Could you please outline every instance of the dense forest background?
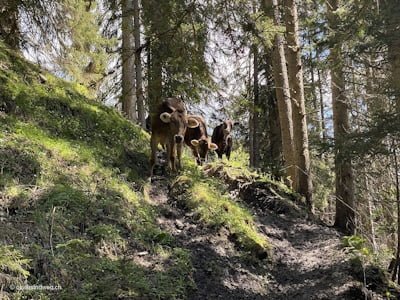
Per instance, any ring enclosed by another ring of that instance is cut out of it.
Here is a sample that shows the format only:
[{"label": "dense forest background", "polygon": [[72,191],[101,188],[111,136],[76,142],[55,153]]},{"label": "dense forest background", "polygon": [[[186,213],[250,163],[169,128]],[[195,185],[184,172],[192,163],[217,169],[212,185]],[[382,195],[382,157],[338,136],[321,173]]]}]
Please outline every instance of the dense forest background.
[{"label": "dense forest background", "polygon": [[345,233],[365,241],[374,260],[388,267],[395,281],[400,261],[400,206],[399,175],[400,111],[400,6],[397,0],[306,1],[250,0],[114,0],[5,0],[0,2],[0,37],[6,45],[60,77],[78,83],[88,89],[90,97],[122,111],[125,117],[145,128],[147,116],[164,97],[179,96],[187,103],[190,111],[203,114],[208,120],[210,129],[222,119],[231,118],[241,123],[235,130],[235,146],[249,152],[249,166],[288,184],[304,198],[310,210]]}]

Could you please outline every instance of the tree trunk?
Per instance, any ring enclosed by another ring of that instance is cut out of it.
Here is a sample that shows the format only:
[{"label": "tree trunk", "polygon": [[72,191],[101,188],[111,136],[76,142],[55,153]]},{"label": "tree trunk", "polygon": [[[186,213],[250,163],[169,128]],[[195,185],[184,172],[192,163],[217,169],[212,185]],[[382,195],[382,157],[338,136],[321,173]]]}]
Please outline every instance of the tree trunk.
[{"label": "tree trunk", "polygon": [[132,0],[123,0],[122,3],[122,93],[121,98],[123,111],[130,120],[135,121],[137,120],[136,110],[135,67],[135,57],[134,28],[133,12],[134,12]]},{"label": "tree trunk", "polygon": [[264,61],[264,72],[263,72],[265,83],[264,91],[260,94],[260,107],[262,107],[260,118],[260,124],[265,123],[266,137],[265,143],[269,146],[259,149],[262,154],[263,161],[260,165],[268,167],[268,171],[272,174],[274,178],[278,179],[282,177],[282,144],[281,133],[276,92],[274,88],[272,66],[272,48],[265,51],[263,59]]},{"label": "tree trunk", "polygon": [[397,152],[396,150],[398,146],[397,146],[395,141],[393,141],[392,147],[394,162],[396,193],[397,215],[397,247],[394,261],[391,262],[389,268],[389,272],[391,273],[392,277],[392,281],[395,281],[397,276],[398,282],[399,284],[400,282],[400,274],[399,270],[400,266],[400,190],[399,173],[399,169],[397,157]]},{"label": "tree trunk", "polygon": [[17,50],[19,49],[19,44],[21,35],[19,27],[18,1],[14,0],[2,0],[0,3],[0,38],[11,48]]},{"label": "tree trunk", "polygon": [[249,115],[249,163],[252,168],[254,164],[254,131],[253,112],[253,108],[251,108]]},{"label": "tree trunk", "polygon": [[258,168],[260,164],[260,159],[259,161],[260,156],[259,141],[260,141],[259,134],[259,124],[260,126],[259,109],[260,99],[259,92],[259,79],[258,81],[259,74],[258,70],[259,66],[258,57],[258,50],[257,46],[253,46],[253,98],[254,96],[253,104],[253,108],[251,113],[252,115],[251,119],[252,125],[252,150],[249,152],[253,155],[250,159],[252,167]]},{"label": "tree trunk", "polygon": [[[318,84],[319,94],[320,114],[321,125],[322,137],[323,142],[326,142],[327,138],[326,133],[325,119],[324,106],[323,92],[322,83],[322,79],[321,72],[319,68],[317,68]],[[319,54],[317,54],[317,59],[319,62]]]},{"label": "tree trunk", "polygon": [[161,102],[162,92],[162,66],[161,57],[159,53],[160,49],[157,49],[157,44],[153,43],[151,46],[151,60],[149,66],[150,67],[149,72],[149,80],[148,84],[149,94],[149,110],[152,111],[157,107],[157,104]]},{"label": "tree trunk", "polygon": [[386,38],[388,46],[388,62],[390,63],[391,69],[390,83],[392,90],[393,95],[395,99],[396,109],[397,112],[400,113],[400,31],[398,27],[400,15],[400,6],[398,0],[389,0],[384,3],[385,7],[386,21]]},{"label": "tree trunk", "polygon": [[312,208],[312,185],[310,164],[309,147],[305,103],[302,66],[300,46],[298,35],[299,31],[297,7],[295,0],[285,0],[285,19],[288,45],[286,53],[287,55],[288,70],[289,84],[291,88],[290,93],[292,101],[293,126],[293,130],[295,149],[295,159],[297,167],[297,175],[296,177],[298,181],[295,186],[300,194],[304,196],[309,207]]},{"label": "tree trunk", "polygon": [[280,127],[278,108],[276,96],[275,91],[271,91],[268,95],[268,103],[267,101],[268,109],[268,122],[269,130],[270,152],[271,164],[270,162],[271,167],[271,171],[275,178],[279,178],[282,174],[281,169],[282,150],[281,125]]},{"label": "tree trunk", "polygon": [[317,135],[321,137],[322,139],[322,125],[321,116],[319,111],[320,109],[317,97],[317,93],[316,90],[317,86],[315,76],[315,64],[313,54],[315,50],[311,47],[312,42],[310,34],[308,36],[308,41],[310,49],[309,54],[309,63],[310,69],[311,83],[311,87],[312,103],[315,116],[315,123]]},{"label": "tree trunk", "polygon": [[[295,168],[294,146],[292,112],[292,109],[287,72],[285,54],[282,34],[277,33],[274,40],[273,58],[272,63],[274,76],[275,88],[277,97],[279,116],[281,128],[282,144],[283,154],[285,162],[286,173],[293,183],[297,183]],[[275,27],[276,26],[281,26],[281,23],[279,13],[278,0],[263,0],[263,8],[267,14],[273,17]]]},{"label": "tree trunk", "polygon": [[145,115],[145,107],[143,91],[142,63],[141,56],[141,52],[140,25],[139,2],[139,0],[133,0],[134,18],[134,39],[136,51],[135,52],[135,60],[136,82],[136,93],[137,107],[138,121],[142,128],[146,128]]},{"label": "tree trunk", "polygon": [[343,70],[343,63],[341,43],[337,30],[339,21],[334,13],[338,8],[338,0],[327,0],[329,28],[333,31],[334,36],[331,42],[332,47],[330,50],[331,86],[333,113],[334,137],[335,143],[335,170],[336,192],[336,203],[335,226],[340,230],[346,233],[350,234],[354,233],[355,225],[354,196],[354,182],[351,158],[344,152],[347,135],[350,130],[350,125],[348,107],[348,103],[345,94],[345,86]]},{"label": "tree trunk", "polygon": [[[367,216],[370,234],[371,236],[371,241],[373,252],[376,253],[377,249],[375,227],[373,216],[374,209],[372,201],[371,196],[366,196],[368,204],[367,202],[368,207],[367,210]],[[369,193],[370,188],[374,186],[370,184],[368,177],[368,170],[364,168],[363,172],[365,173],[364,179],[365,183],[365,187]]]}]

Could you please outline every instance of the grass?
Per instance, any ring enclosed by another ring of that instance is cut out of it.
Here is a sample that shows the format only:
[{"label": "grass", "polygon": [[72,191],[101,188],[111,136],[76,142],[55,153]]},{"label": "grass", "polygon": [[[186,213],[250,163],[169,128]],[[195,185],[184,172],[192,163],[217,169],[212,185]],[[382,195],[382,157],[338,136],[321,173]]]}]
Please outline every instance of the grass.
[{"label": "grass", "polygon": [[[162,230],[156,220],[161,212],[146,199],[149,149],[149,135],[128,121],[115,111],[96,102],[82,86],[53,77],[6,48],[0,42],[0,298],[23,299],[185,299],[194,286],[191,251],[180,246],[169,233]],[[225,184],[219,179],[206,176],[194,163],[192,158],[185,157],[185,171],[175,179],[175,187],[184,187],[179,200],[200,216],[200,221],[212,228],[226,227],[238,247],[244,251],[258,254],[269,249],[268,241],[257,230],[254,218],[245,206],[230,199]],[[233,152],[232,160],[223,162],[231,176],[259,176],[245,166],[247,161],[243,151]],[[20,291],[12,289],[10,283],[34,285],[61,285],[62,291],[40,290]],[[149,253],[139,260],[139,252]]]},{"label": "grass", "polygon": [[[270,246],[266,238],[259,233],[256,228],[254,217],[247,208],[238,202],[232,200],[228,195],[228,189],[223,181],[205,175],[197,166],[191,158],[184,161],[185,169],[182,175],[177,177],[173,185],[173,191],[182,205],[198,214],[203,222],[212,228],[226,227],[237,244],[242,249],[257,255],[263,255],[270,250]],[[244,168],[240,160],[236,160],[234,155],[230,164],[235,165],[235,170],[243,170],[242,175],[246,176],[250,171]]]},{"label": "grass", "polygon": [[[149,135],[124,119],[120,114],[90,99],[84,88],[76,84],[67,83],[40,70],[0,44],[0,107],[3,111],[0,115],[0,213],[0,298],[67,299],[112,299],[132,297],[143,299],[166,299],[183,298],[192,286],[192,268],[190,254],[187,250],[177,247],[168,233],[161,230],[156,222],[157,210],[144,200],[142,191],[148,171]],[[157,263],[159,267],[155,270],[135,260],[135,252],[146,251],[155,261],[162,252],[165,259]],[[20,291],[13,289],[11,284],[60,285],[63,289],[59,291],[42,290]],[[39,76],[40,72],[46,77],[45,83]]]}]

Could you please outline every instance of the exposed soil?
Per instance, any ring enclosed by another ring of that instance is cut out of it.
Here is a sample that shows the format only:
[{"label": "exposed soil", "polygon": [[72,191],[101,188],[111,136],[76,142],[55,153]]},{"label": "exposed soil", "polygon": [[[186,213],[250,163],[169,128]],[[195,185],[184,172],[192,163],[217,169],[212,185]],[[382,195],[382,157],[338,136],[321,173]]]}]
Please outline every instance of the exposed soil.
[{"label": "exposed soil", "polygon": [[[151,186],[150,197],[152,202],[160,208],[162,215],[158,221],[162,228],[172,234],[180,245],[191,252],[194,269],[194,280],[197,288],[188,295],[188,299],[304,299],[384,299],[376,295],[370,295],[366,298],[361,282],[355,279],[352,275],[351,265],[349,261],[351,257],[340,245],[340,234],[332,228],[311,220],[295,211],[281,210],[276,210],[276,204],[271,208],[261,208],[257,198],[257,205],[252,205],[251,200],[247,197],[244,202],[253,210],[257,225],[262,233],[266,235],[273,247],[273,256],[264,261],[240,252],[229,239],[229,231],[224,228],[218,230],[205,227],[197,220],[197,216],[184,210],[172,199],[168,197],[168,181],[163,177],[153,177]],[[238,191],[233,191],[232,195],[240,195]],[[267,190],[262,197],[269,197]],[[271,201],[265,201],[270,205]]]}]

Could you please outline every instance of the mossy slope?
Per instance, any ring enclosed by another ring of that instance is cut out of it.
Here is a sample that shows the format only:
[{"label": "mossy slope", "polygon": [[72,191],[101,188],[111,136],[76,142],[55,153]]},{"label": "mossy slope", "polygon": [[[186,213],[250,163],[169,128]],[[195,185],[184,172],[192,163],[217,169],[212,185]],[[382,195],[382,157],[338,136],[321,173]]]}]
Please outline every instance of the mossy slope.
[{"label": "mossy slope", "polygon": [[[116,112],[95,102],[81,86],[60,80],[32,65],[0,44],[0,272],[0,298],[75,299],[133,299],[183,298],[191,284],[191,263],[188,251],[175,246],[168,234],[160,230],[155,221],[157,210],[146,202],[141,191],[148,172],[148,135],[139,128],[128,122]],[[62,290],[18,291],[15,287],[22,284],[62,286]],[[147,268],[145,262],[136,260],[138,252],[148,252],[148,259],[154,258],[156,269]]]},{"label": "mossy slope", "polygon": [[[146,199],[145,187],[148,173],[149,138],[147,133],[124,119],[119,113],[98,103],[79,85],[61,80],[41,70],[0,44],[0,298],[22,299],[26,298],[41,299],[185,299],[194,286],[191,253],[160,227],[157,221],[160,211]],[[228,191],[219,180],[206,176],[187,158],[184,173],[176,178],[177,182],[189,177],[191,181],[183,199],[186,205],[200,214],[200,221],[210,227],[226,226],[235,238],[241,249],[259,252],[268,249],[268,242],[257,232],[254,218],[245,207],[231,200],[227,195]],[[18,290],[14,287],[24,285],[61,286],[62,290]]]}]

